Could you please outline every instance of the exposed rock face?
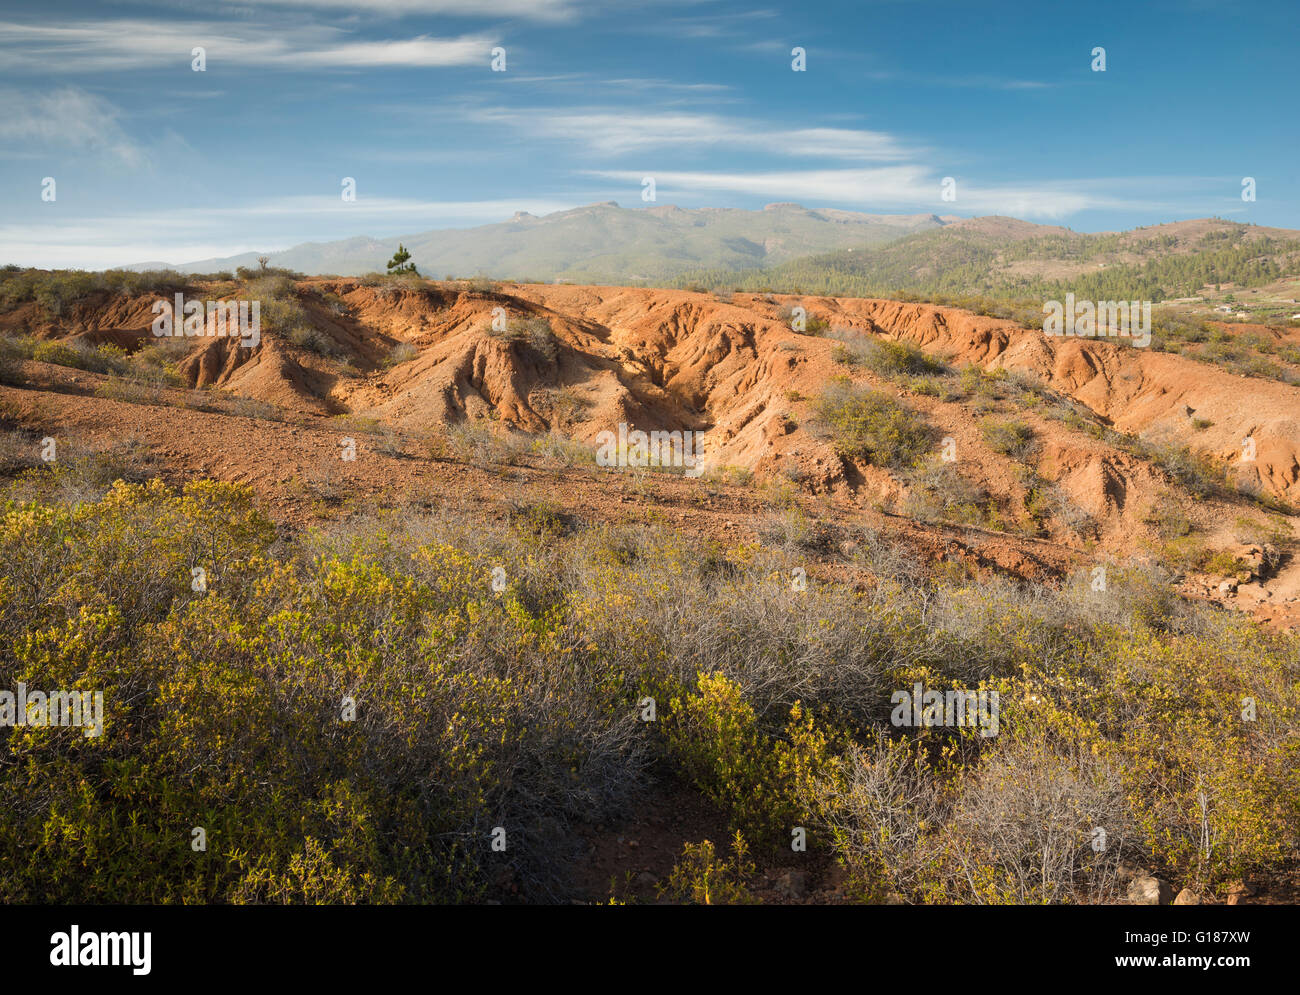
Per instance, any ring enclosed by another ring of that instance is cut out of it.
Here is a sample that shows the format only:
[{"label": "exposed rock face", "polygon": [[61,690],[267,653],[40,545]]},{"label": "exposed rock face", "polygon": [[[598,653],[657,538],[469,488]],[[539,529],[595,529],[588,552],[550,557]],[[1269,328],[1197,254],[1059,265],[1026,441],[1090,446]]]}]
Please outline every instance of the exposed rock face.
[{"label": "exposed rock face", "polygon": [[[1300,623],[1300,564],[1258,538],[1244,544],[1233,528],[1243,505],[1214,497],[1182,501],[1177,480],[1139,450],[1107,441],[1102,426],[1199,451],[1263,494],[1300,504],[1300,387],[1258,378],[1248,380],[1191,360],[1101,339],[1060,338],[953,308],[887,300],[559,285],[383,284],[319,277],[295,285],[298,328],[265,327],[256,347],[215,335],[174,340],[176,371],[188,388],[212,389],[272,404],[294,418],[344,415],[412,436],[434,436],[464,421],[595,444],[605,431],[690,432],[702,468],[884,509],[901,519],[948,520],[950,510],[980,502],[1026,538],[1012,543],[988,529],[983,558],[1020,575],[1037,575],[1044,562],[1084,556],[1124,561],[1169,537],[1155,534],[1151,522],[1171,507],[1196,518],[1194,525],[1220,572],[1189,579],[1195,593],[1287,624]],[[934,436],[925,477],[840,453],[816,403],[829,381],[845,375],[859,387],[896,397]],[[957,368],[1020,372],[1093,413],[1091,423],[1007,399],[991,417],[955,375],[916,393],[907,377],[893,378],[836,359],[846,343],[907,342]],[[152,343],[153,295],[86,300],[37,336],[111,343],[132,352]],[[1033,455],[1013,458],[992,448],[981,430],[988,417],[1022,419],[1033,434]],[[834,337],[800,334],[789,327],[793,307],[836,332]],[[31,307],[0,315],[0,328],[31,324]],[[232,293],[227,284],[191,288],[194,299]],[[938,464],[940,445],[951,446],[955,459]],[[972,528],[980,516],[952,519]],[[1272,529],[1257,518],[1261,538]]]},{"label": "exposed rock face", "polygon": [[[1122,431],[1190,446],[1226,464],[1240,478],[1275,497],[1300,503],[1300,387],[1259,378],[1249,380],[1187,359],[1102,339],[1050,338],[1038,330],[952,308],[885,300],[734,294],[727,299],[683,290],[508,284],[482,291],[451,283],[401,289],[323,277],[299,284],[299,302],[329,359],[268,333],[253,350],[223,338],[197,338],[179,369],[194,387],[217,386],[293,409],[331,414],[347,411],[412,430],[486,415],[529,432],[557,431],[585,441],[622,420],[644,429],[703,431],[707,465],[744,467],[764,473],[796,461],[813,489],[835,486],[846,476],[830,446],[802,425],[787,429],[786,414],[807,414],[807,403],[830,377],[846,371],[832,359],[837,341],[792,332],[785,311],[795,305],[834,328],[915,345],[952,363],[1033,374]],[[1073,500],[1090,513],[1105,518],[1139,515],[1159,476],[1139,460],[1063,432],[1044,439],[1044,459]],[[80,304],[64,332],[131,347],[148,342],[153,295]],[[549,349],[492,330],[493,319],[503,316],[508,322],[546,321],[555,337]],[[416,349],[415,359],[397,364],[381,377],[340,375],[339,362],[348,360],[353,371],[381,368],[400,342]],[[1242,556],[1257,577],[1267,560],[1266,551]],[[1190,429],[1189,412],[1211,424],[1204,432]]]}]

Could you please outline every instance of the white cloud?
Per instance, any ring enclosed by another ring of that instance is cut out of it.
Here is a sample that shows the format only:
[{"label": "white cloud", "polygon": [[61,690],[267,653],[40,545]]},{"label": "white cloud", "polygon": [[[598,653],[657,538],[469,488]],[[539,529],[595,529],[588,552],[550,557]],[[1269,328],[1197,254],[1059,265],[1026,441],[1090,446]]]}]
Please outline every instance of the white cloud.
[{"label": "white cloud", "polygon": [[874,207],[900,207],[979,214],[1005,214],[1020,217],[1061,218],[1086,209],[1146,206],[1090,192],[1089,188],[1073,182],[1024,186],[977,186],[958,180],[956,202],[941,201],[941,178],[916,163],[869,169],[842,169],[739,172],[625,171],[587,171],[591,175],[623,181],[636,188],[645,174],[655,178],[659,200],[666,200],[684,192],[725,192],[828,206],[859,205]]},{"label": "white cloud", "polygon": [[735,88],[728,84],[706,83],[686,83],[654,78],[625,78],[601,80],[602,85],[630,87],[637,90],[660,89],[701,93],[730,91]]},{"label": "white cloud", "polygon": [[708,39],[731,39],[763,20],[770,20],[778,16],[778,11],[771,9],[748,9],[741,12],[682,16],[655,20],[642,26],[647,30],[670,35],[675,38]]},{"label": "white cloud", "polygon": [[465,16],[488,19],[495,18],[520,18],[542,21],[560,21],[573,20],[579,16],[584,5],[576,0],[262,0],[260,7],[274,6],[297,9],[343,10],[350,13],[359,10],[377,14],[403,15],[407,14]]},{"label": "white cloud", "polygon": [[286,30],[253,23],[169,22],[127,19],[52,25],[0,22],[0,69],[36,74],[101,72],[168,67],[189,71],[193,47],[204,47],[209,68],[222,63],[277,68],[488,65],[495,37],[484,34],[439,38],[423,35],[411,39],[356,41],[341,29],[319,25]]},{"label": "white cloud", "polygon": [[15,154],[40,153],[62,149],[83,150],[101,154],[131,168],[138,168],[145,164],[145,154],[126,134],[118,123],[119,111],[112,103],[74,87],[66,87],[52,92],[36,91],[0,90],[0,103],[7,111],[0,121],[0,145]]},{"label": "white cloud", "polygon": [[595,152],[610,156],[656,148],[683,147],[707,147],[727,149],[753,149],[795,157],[853,159],[865,161],[898,161],[916,154],[887,133],[863,129],[774,127],[768,123],[718,115],[681,112],[645,114],[619,109],[600,109],[553,111],[536,108],[522,111],[495,109],[472,112],[472,120],[508,125],[535,137],[578,143]]}]

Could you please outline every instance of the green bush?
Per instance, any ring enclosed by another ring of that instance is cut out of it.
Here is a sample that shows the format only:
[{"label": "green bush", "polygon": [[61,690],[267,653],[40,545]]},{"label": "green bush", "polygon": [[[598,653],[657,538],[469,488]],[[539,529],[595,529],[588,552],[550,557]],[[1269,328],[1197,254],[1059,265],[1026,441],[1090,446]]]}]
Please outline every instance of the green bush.
[{"label": "green bush", "polygon": [[[647,774],[688,786],[718,807],[747,843],[728,861],[702,844],[685,853],[664,894],[672,901],[744,900],[754,868],[788,860],[791,828],[805,827],[811,848],[844,864],[854,896],[879,901],[990,903],[1114,901],[1122,860],[1209,895],[1241,875],[1285,877],[1300,833],[1298,640],[1176,597],[1164,575],[1112,564],[1100,589],[1086,571],[1058,589],[993,578],[924,581],[913,556],[891,557],[862,535],[873,583],[817,582],[792,591],[788,557],[747,544],[724,547],[660,527],[583,526],[549,505],[520,506],[509,523],[461,515],[381,515],[281,537],[244,486],[196,481],[178,493],[157,482],[112,485],[106,493],[9,501],[0,512],[0,687],[103,691],[104,735],[64,727],[0,727],[0,902],[451,902],[480,900],[507,877],[532,901],[571,897],[562,869],[581,857],[580,828],[644,811],[636,796]],[[893,724],[892,697],[915,685],[998,692],[1000,731]],[[60,463],[23,472],[14,490],[70,472]],[[506,830],[507,851],[491,852],[494,828]],[[193,828],[206,829],[207,851],[191,849]],[[642,721],[645,698],[658,702],[656,722]],[[1108,832],[1104,851],[1090,845],[1097,826]]]},{"label": "green bush", "polygon": [[846,381],[830,384],[815,401],[815,411],[829,427],[837,450],[845,457],[862,459],[876,465],[899,469],[911,466],[921,459],[931,446],[934,433],[918,415],[893,397],[882,392],[854,386]]},{"label": "green bush", "polygon": [[0,272],[0,305],[11,307],[33,300],[47,317],[60,317],[72,305],[95,296],[135,296],[146,295],[169,296],[190,286],[192,279],[170,270],[137,272],[122,270],[95,272],[72,270],[57,270],[49,271],[9,267]]},{"label": "green bush", "polygon": [[849,332],[842,337],[845,343],[837,353],[837,359],[849,365],[861,365],[888,379],[898,379],[908,377],[932,377],[945,375],[949,370],[943,363],[928,356],[916,346],[908,342],[871,339]]},{"label": "green bush", "polygon": [[54,341],[43,341],[36,344],[31,357],[35,361],[76,368],[83,369],[85,360],[82,353],[63,343]]},{"label": "green bush", "polygon": [[1036,448],[1034,432],[1026,423],[1014,419],[1004,420],[986,419],[981,425],[981,433],[986,445],[996,452],[1022,463],[1031,462]]}]

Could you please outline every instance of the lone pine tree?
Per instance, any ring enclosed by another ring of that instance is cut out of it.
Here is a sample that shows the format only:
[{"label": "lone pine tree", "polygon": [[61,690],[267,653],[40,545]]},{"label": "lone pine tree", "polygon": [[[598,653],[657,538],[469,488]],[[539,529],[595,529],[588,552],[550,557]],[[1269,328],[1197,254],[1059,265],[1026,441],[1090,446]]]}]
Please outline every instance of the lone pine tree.
[{"label": "lone pine tree", "polygon": [[408,262],[412,255],[399,242],[399,248],[387,265],[387,272],[392,275],[408,273],[419,275],[415,265]]}]

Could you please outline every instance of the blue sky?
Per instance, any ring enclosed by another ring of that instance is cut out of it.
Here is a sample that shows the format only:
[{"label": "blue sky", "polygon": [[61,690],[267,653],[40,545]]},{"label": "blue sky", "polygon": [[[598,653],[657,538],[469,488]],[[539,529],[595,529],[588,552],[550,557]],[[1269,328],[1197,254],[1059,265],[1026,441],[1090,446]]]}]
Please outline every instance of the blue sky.
[{"label": "blue sky", "polygon": [[[0,262],[95,268],[158,259],[176,262],[357,235],[382,236],[502,221],[520,209],[540,214],[602,200],[641,208],[642,177],[655,177],[657,204],[756,208],[776,200],[878,213],[1003,214],[1095,232],[1207,215],[1299,229],[1300,5],[1293,0],[1019,3],[968,0],[738,3],[665,0],[289,0],[173,2],[19,3],[0,1]],[[806,72],[791,71],[793,47],[806,49]],[[505,48],[506,72],[491,71],[492,48]],[[1255,178],[1257,200],[1242,202],[1242,178]],[[206,49],[206,72],[192,71],[193,47]],[[943,177],[956,180],[955,201],[941,200]],[[1106,72],[1091,70],[1096,46],[1105,47]],[[56,200],[41,200],[43,178],[55,178]],[[356,180],[356,201],[341,198],[343,177]]]}]

